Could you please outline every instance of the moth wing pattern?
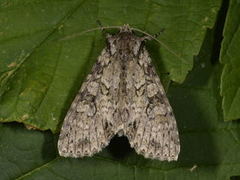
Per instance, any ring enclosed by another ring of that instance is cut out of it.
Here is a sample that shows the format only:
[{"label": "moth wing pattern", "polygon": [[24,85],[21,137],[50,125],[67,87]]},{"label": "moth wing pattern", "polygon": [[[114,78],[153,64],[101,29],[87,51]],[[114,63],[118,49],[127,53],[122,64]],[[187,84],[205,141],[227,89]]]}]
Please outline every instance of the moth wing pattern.
[{"label": "moth wing pattern", "polygon": [[[116,123],[118,118],[115,112],[114,107],[115,100],[113,95],[118,88],[118,80],[117,75],[118,71],[114,70],[119,68],[116,63],[112,63],[111,58],[109,54],[105,48],[99,57],[97,62],[93,67],[91,72],[83,83],[70,108],[64,120],[60,134],[58,142],[58,150],[60,155],[66,157],[76,157],[91,156],[96,153],[100,151],[107,145],[114,134],[116,134]],[[115,78],[113,83],[113,73],[115,73]]]},{"label": "moth wing pattern", "polygon": [[135,149],[137,153],[142,155],[147,158],[172,161],[173,160],[177,160],[180,151],[180,147],[178,131],[176,121],[171,107],[167,98],[159,77],[156,73],[155,68],[151,65],[151,60],[147,51],[144,47],[140,54],[138,59],[134,59],[131,61],[129,61],[127,73],[128,74],[127,79],[128,84],[127,84],[129,111],[129,119],[125,126],[126,131],[125,133],[129,140],[131,146]]},{"label": "moth wing pattern", "polygon": [[177,160],[180,150],[180,145],[178,131],[176,121],[171,107],[167,98],[166,94],[154,67],[152,66],[150,57],[144,45],[144,41],[150,38],[136,36],[128,25],[124,25],[118,34],[107,36],[108,45],[102,52],[92,70],[82,85],[69,110],[64,120],[58,143],[59,155],[66,157],[77,157],[90,156],[102,150],[110,141],[115,134],[127,136],[130,144],[137,152],[147,158],[172,161]]}]

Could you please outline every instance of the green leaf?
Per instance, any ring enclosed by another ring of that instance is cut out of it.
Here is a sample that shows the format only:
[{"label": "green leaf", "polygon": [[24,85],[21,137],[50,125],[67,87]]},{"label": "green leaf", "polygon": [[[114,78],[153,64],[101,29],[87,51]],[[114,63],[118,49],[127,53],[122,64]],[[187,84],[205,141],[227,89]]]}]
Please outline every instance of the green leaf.
[{"label": "green leaf", "polygon": [[224,29],[224,37],[222,45],[221,54],[221,62],[223,65],[223,70],[221,78],[221,94],[223,97],[222,106],[224,114],[224,120],[228,121],[231,120],[235,120],[240,118],[240,113],[239,109],[240,105],[240,72],[239,74],[240,68],[240,55],[239,51],[240,37],[240,23],[239,19],[240,15],[240,4],[238,0],[231,0],[229,9]]},{"label": "green leaf", "polygon": [[7,124],[0,124],[0,174],[1,180],[9,179],[13,179],[19,177],[24,174],[26,174],[34,169],[35,170],[40,167],[45,165],[54,158],[56,157],[56,149],[54,139],[50,132],[44,132],[31,131],[27,130],[23,127],[18,124],[12,124],[11,125]]},{"label": "green leaf", "polygon": [[[1,175],[5,173],[10,169],[12,170],[1,179],[14,179],[23,180],[32,179],[36,180],[41,179],[47,180],[58,179],[81,179],[104,180],[124,179],[155,180],[167,179],[190,180],[198,179],[211,180],[225,180],[240,174],[240,156],[239,152],[240,144],[240,123],[232,122],[227,123],[223,122],[223,117],[221,107],[219,103],[221,99],[219,93],[218,85],[220,81],[219,77],[221,72],[220,64],[212,64],[210,61],[213,48],[213,33],[209,32],[206,37],[205,41],[199,55],[195,59],[194,69],[190,73],[186,80],[183,84],[171,84],[169,88],[168,94],[175,113],[180,134],[181,150],[178,162],[162,162],[155,160],[146,159],[136,154],[134,150],[129,147],[127,140],[122,137],[117,137],[112,140],[109,146],[100,153],[90,158],[75,159],[58,157],[50,154],[55,150],[56,141],[44,133],[42,137],[40,132],[29,131],[23,128],[17,128],[19,133],[11,133],[16,131],[16,126],[4,125],[0,126],[0,133],[5,132],[5,134],[0,134],[0,157],[8,157],[7,162],[14,164],[13,159],[21,155],[18,161],[23,161],[19,166],[24,170],[19,173],[16,169],[1,165],[0,172]],[[27,165],[24,160],[29,155],[35,164],[31,166]],[[44,155],[48,156],[49,160],[43,164],[43,159]],[[52,144],[46,145],[42,144],[47,140]],[[28,151],[26,147],[37,147]],[[49,152],[45,151],[39,152],[40,149],[48,149]],[[36,152],[33,158],[31,151]],[[20,143],[17,147],[15,144],[16,141]],[[10,151],[12,149],[18,149],[14,152]],[[27,135],[21,137],[21,133]],[[11,144],[13,147],[8,148]],[[35,137],[38,136],[39,140]]]},{"label": "green leaf", "polygon": [[149,48],[150,53],[162,73],[169,72],[169,78],[177,82],[183,82],[188,72],[192,67],[194,55],[198,54],[201,45],[207,28],[211,28],[214,24],[221,1],[219,0],[207,1],[197,0],[193,2],[189,0],[177,1],[163,1],[159,0],[147,1],[142,0],[126,1],[114,1],[106,0],[100,1],[70,0],[44,0],[40,1],[36,0],[30,0],[14,1],[2,0],[0,8],[0,104],[0,121],[5,122],[17,121],[36,128],[43,130],[49,129],[56,133],[58,128],[57,126],[64,116],[84,78],[104,47],[104,36],[98,31],[87,33],[64,41],[59,39],[93,28],[97,26],[96,20],[100,20],[104,26],[129,24],[133,27],[144,30],[151,34],[158,33],[162,28],[164,31],[159,38],[164,45],[158,44],[154,49]]}]

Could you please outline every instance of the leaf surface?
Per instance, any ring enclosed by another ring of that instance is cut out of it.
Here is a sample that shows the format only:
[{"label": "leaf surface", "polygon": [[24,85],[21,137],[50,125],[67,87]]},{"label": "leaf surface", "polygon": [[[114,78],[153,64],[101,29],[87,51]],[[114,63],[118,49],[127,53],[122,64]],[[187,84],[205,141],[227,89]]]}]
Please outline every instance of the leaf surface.
[{"label": "leaf surface", "polygon": [[239,49],[240,39],[240,23],[239,19],[240,13],[240,5],[239,1],[235,0],[231,0],[227,16],[223,34],[224,38],[222,43],[221,54],[220,60],[223,65],[223,70],[221,78],[221,94],[223,97],[222,105],[224,117],[224,121],[235,120],[240,119],[240,113],[239,109],[240,105],[240,57]]}]

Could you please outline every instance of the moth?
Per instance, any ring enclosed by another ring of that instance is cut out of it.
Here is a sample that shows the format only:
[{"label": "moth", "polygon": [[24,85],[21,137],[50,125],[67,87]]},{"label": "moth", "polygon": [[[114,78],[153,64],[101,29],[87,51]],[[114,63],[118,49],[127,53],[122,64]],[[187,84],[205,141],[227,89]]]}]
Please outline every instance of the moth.
[{"label": "moth", "polygon": [[112,137],[117,134],[126,136],[131,146],[137,153],[142,155],[146,158],[171,161],[177,160],[180,150],[180,144],[178,131],[176,121],[171,107],[163,87],[157,74],[155,69],[151,63],[151,59],[148,52],[145,47],[144,42],[149,39],[149,36],[140,37],[134,34],[133,29],[129,25],[125,25],[120,28],[119,34],[111,35],[107,34],[107,45],[102,51],[91,71],[83,83],[70,108],[64,120],[61,130],[58,142],[58,149],[60,156],[79,158],[77,157],[91,156],[100,151],[109,144]]}]

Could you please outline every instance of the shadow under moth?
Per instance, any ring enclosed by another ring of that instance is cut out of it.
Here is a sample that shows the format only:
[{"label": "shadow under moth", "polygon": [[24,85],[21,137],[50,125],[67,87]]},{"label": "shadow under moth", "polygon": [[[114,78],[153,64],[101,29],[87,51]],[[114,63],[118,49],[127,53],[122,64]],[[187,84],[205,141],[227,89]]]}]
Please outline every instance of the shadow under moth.
[{"label": "shadow under moth", "polygon": [[100,151],[109,144],[112,137],[117,134],[126,136],[131,146],[137,153],[142,155],[146,158],[171,161],[177,160],[180,150],[180,145],[178,131],[176,121],[171,107],[159,78],[154,67],[152,66],[150,57],[144,45],[145,40],[150,39],[149,36],[140,37],[134,34],[132,29],[127,25],[123,25],[120,29],[119,33],[112,35],[107,35],[107,46],[102,51],[91,71],[83,83],[70,108],[64,120],[58,142],[58,149],[60,156],[69,157],[78,157],[91,156]]}]

